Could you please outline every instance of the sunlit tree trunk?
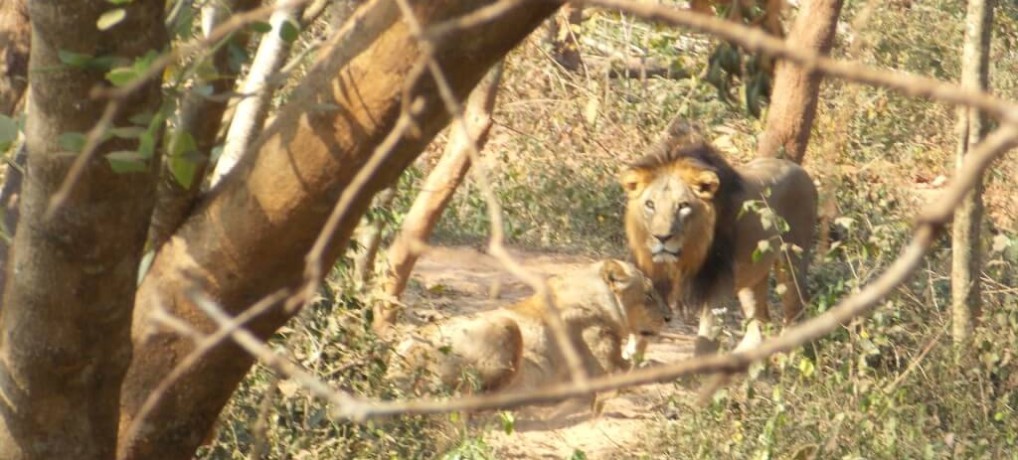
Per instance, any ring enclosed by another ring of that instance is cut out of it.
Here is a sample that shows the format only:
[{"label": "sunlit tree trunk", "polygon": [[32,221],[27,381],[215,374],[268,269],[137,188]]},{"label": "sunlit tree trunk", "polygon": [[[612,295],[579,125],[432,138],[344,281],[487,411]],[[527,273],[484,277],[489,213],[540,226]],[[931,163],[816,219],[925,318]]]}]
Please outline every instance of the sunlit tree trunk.
[{"label": "sunlit tree trunk", "polygon": [[[784,157],[801,164],[805,155],[818,104],[822,74],[787,62],[780,62],[777,67],[766,122],[766,129],[760,140],[758,157]],[[836,26],[843,4],[842,0],[810,0],[803,3],[786,41],[825,54],[829,53],[834,40]]]},{"label": "sunlit tree trunk", "polygon": [[[981,308],[979,275],[981,268],[980,223],[982,216],[982,180],[956,209],[952,230],[952,315],[953,319],[952,336],[956,345],[963,345],[968,341]],[[961,86],[975,90],[986,90],[988,86],[988,60],[993,18],[993,0],[968,0],[968,6],[962,57]],[[958,110],[957,128],[959,139],[957,162],[959,168],[968,152],[985,137],[987,130],[986,118],[979,110],[962,108]]]}]

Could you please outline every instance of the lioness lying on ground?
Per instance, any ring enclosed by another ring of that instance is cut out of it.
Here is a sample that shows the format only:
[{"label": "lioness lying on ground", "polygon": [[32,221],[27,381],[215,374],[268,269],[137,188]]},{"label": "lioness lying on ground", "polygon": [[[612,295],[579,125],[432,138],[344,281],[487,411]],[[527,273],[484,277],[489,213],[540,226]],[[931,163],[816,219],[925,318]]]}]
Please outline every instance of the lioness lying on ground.
[{"label": "lioness lying on ground", "polygon": [[776,267],[783,302],[785,324],[791,323],[800,316],[806,296],[806,275],[816,219],[817,192],[812,180],[800,166],[784,159],[758,158],[736,169],[731,166],[687,124],[678,121],[669,128],[668,137],[651,152],[626,167],[619,177],[627,196],[625,226],[630,248],[639,267],[652,278],[657,289],[671,304],[680,303],[700,310],[700,321],[695,353],[702,354],[716,350],[714,316],[709,307],[735,292],[748,322],[746,333],[737,350],[754,346],[761,341],[760,323],[768,320],[768,277],[772,267]]},{"label": "lioness lying on ground", "polygon": [[[448,320],[420,328],[399,344],[390,363],[389,377],[406,387],[429,382],[428,376],[453,389],[490,391],[505,388],[528,389],[569,379],[569,368],[548,324],[548,307],[541,296],[535,295],[509,307]],[[622,354],[627,340],[635,339],[637,352],[642,352],[647,340],[657,335],[671,318],[669,308],[657,294],[650,281],[634,265],[616,260],[603,260],[548,279],[547,286],[589,376],[596,376],[627,369],[631,366]]]}]

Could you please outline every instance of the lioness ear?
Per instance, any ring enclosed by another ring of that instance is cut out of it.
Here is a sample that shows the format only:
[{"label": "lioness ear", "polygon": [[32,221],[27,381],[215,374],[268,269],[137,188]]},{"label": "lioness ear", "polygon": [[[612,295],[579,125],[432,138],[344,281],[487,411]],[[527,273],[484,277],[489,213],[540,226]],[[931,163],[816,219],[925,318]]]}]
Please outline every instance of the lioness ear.
[{"label": "lioness ear", "polygon": [[632,168],[626,168],[620,173],[619,178],[620,183],[629,197],[633,197],[638,195],[642,192],[648,181],[648,173],[643,170]]},{"label": "lioness ear", "polygon": [[629,280],[629,276],[625,268],[620,262],[611,259],[607,259],[602,263],[601,276],[612,289],[616,291],[622,291],[628,284]]},{"label": "lioness ear", "polygon": [[707,200],[712,200],[720,185],[720,181],[718,176],[714,171],[705,170],[698,173],[694,181],[693,187],[696,194],[701,198]]}]

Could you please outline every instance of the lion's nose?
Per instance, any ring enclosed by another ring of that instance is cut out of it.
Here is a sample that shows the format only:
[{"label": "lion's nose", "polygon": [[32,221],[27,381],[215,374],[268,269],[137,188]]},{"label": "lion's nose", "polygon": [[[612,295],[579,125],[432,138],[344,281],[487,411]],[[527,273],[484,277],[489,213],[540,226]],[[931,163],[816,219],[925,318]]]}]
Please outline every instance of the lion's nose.
[{"label": "lion's nose", "polygon": [[653,237],[663,244],[669,239],[671,235],[669,234],[663,234],[661,235],[653,235]]}]

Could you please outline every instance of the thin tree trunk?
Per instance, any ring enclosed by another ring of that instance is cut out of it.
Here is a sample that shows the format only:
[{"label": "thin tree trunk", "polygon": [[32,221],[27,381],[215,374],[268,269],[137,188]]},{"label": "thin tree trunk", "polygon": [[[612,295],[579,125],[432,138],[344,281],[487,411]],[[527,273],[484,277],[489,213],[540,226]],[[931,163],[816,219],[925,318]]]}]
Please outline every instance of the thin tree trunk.
[{"label": "thin tree trunk", "polygon": [[[292,44],[284,39],[284,34],[279,33],[283,28],[296,26],[304,8],[304,3],[295,6],[276,9],[269,21],[273,29],[263,35],[249,72],[238,91],[245,96],[236,106],[231,123],[227,132],[223,150],[216,164],[210,179],[212,187],[216,186],[227,173],[233,169],[261,132],[267,116],[270,102],[279,84],[277,75],[290,53]],[[291,0],[277,0],[278,3]]]},{"label": "thin tree trunk", "polygon": [[[366,215],[360,226],[355,230],[353,238],[358,245],[353,262],[353,277],[358,288],[362,290],[366,288],[374,271],[375,260],[380,246],[385,224],[385,219],[369,219]],[[394,186],[386,189],[375,196],[371,208],[376,209],[384,209],[389,207],[396,195],[396,190]]]},{"label": "thin tree trunk", "polygon": [[[822,76],[821,72],[811,71],[783,60],[777,67],[774,87],[770,97],[770,106],[767,113],[766,130],[761,137],[758,152],[759,157],[784,157],[801,164],[804,159],[816,113]],[[833,43],[837,23],[843,0],[810,0],[802,6],[786,41],[806,47],[823,54],[829,53]]]},{"label": "thin tree trunk", "polygon": [[395,323],[398,310],[397,300],[402,296],[419,255],[413,246],[414,242],[427,242],[434,228],[455,192],[464,179],[471,165],[470,144],[474,145],[479,151],[486,143],[492,122],[491,118],[504,65],[500,63],[491,70],[486,78],[471,93],[465,109],[466,133],[456,125],[452,125],[448,142],[441,158],[430,173],[405,217],[399,234],[390,246],[387,254],[389,269],[384,286],[386,298],[375,307],[373,325],[376,331],[382,331]]},{"label": "thin tree trunk", "polygon": [[[126,433],[150,392],[195,348],[191,341],[156,325],[152,318],[160,309],[185,320],[204,332],[216,327],[186,293],[198,285],[234,316],[271,292],[300,285],[307,254],[341,193],[401,118],[407,104],[414,129],[397,140],[383,168],[359,191],[347,217],[341,222],[321,262],[328,268],[344,248],[375,192],[391,185],[450,119],[430,74],[421,65],[421,51],[393,1],[373,1],[361,7],[339,34],[351,38],[334,40],[251,150],[209,195],[157,254],[137,296],[133,333],[136,357],[123,384],[121,433]],[[121,436],[119,454],[122,459],[190,459],[254,359],[233,343],[222,343],[185,372],[158,401],[134,437]],[[434,40],[435,56],[457,98],[465,97],[487,70],[556,9],[558,3],[535,0],[512,6],[505,13],[482,24],[456,29]],[[412,8],[425,27],[466,14],[492,2],[477,0],[415,0]],[[296,312],[277,309],[250,322],[250,331],[266,339]]]},{"label": "thin tree trunk", "polygon": [[[61,2],[34,1],[29,3],[32,32],[30,68],[50,70],[33,72],[25,134],[29,158],[20,210],[22,219],[8,268],[17,275],[6,280],[0,329],[0,459],[110,459],[115,454],[121,380],[131,359],[130,327],[139,261],[154,200],[155,161],[145,172],[115,173],[104,155],[113,151],[138,150],[138,139],[112,139],[101,143],[63,206],[52,215],[46,216],[51,197],[65,179],[75,158],[63,150],[57,141],[62,133],[89,131],[107,104],[88,95],[95,86],[104,84],[104,72],[63,64],[58,53],[66,51],[95,55],[101,52],[132,59],[165,47],[168,41],[163,23],[164,0],[138,0],[119,6],[127,11],[122,21],[106,31],[99,31],[95,22],[112,5],[104,0],[78,0]],[[161,101],[160,81],[153,81],[127,100],[113,119],[113,126],[128,126],[130,117],[158,111]]]},{"label": "thin tree trunk", "polygon": [[[982,218],[982,180],[956,209],[952,230],[952,336],[956,345],[963,346],[970,338],[976,318],[980,315],[981,305],[979,276],[981,269],[980,222]],[[969,0],[967,13],[961,71],[961,86],[975,90],[986,90],[988,86],[988,60],[993,19],[994,0]],[[987,132],[986,118],[979,110],[962,108],[958,112],[958,124],[959,144],[956,163],[960,167],[967,153],[984,138]]]},{"label": "thin tree trunk", "polygon": [[[227,102],[224,98],[209,98],[192,89],[184,97],[177,126],[169,135],[180,141],[180,136],[193,136],[195,152],[182,152],[188,155],[179,158],[168,156],[164,159],[157,189],[157,201],[149,233],[149,246],[153,251],[166,240],[188,215],[198,196],[207,168],[211,151],[215,145]],[[258,0],[223,0],[210,3],[202,9],[202,30],[206,36],[217,26],[228,18],[230,14],[250,10],[258,5]],[[215,71],[212,79],[197,78],[196,86],[211,86],[213,96],[220,96],[231,89],[235,80],[229,69],[229,48],[221,45],[210,58],[210,63]],[[183,184],[173,172],[173,168],[193,168],[192,178],[188,184]]]}]

